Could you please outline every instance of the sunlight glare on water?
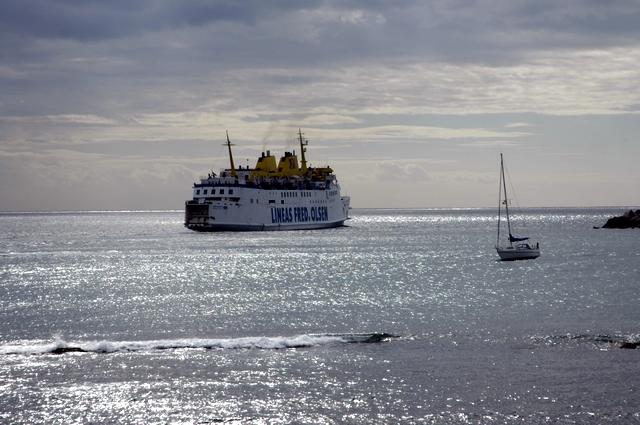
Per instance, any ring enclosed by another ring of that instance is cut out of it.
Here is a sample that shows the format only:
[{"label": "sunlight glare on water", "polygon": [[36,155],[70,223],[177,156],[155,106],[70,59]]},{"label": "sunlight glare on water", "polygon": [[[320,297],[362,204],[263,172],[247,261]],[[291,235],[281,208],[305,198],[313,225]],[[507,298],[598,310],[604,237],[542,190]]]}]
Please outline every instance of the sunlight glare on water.
[{"label": "sunlight glare on water", "polygon": [[497,261],[495,211],[476,210],[353,210],[347,227],[317,231],[197,234],[182,227],[182,212],[0,213],[2,230],[0,320],[0,421],[8,423],[399,423],[620,423],[640,420],[636,376],[639,371],[636,351],[618,349],[623,341],[640,341],[637,282],[640,276],[636,233],[593,229],[618,210],[596,209],[532,209],[515,216],[514,227],[542,245],[542,256],[536,260],[508,263]]}]

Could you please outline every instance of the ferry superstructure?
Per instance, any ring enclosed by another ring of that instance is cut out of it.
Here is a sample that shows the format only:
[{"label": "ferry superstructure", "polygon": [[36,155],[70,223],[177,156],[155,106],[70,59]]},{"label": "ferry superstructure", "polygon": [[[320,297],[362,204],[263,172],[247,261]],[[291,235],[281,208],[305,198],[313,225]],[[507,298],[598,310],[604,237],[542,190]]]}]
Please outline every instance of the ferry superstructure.
[{"label": "ferry superstructure", "polygon": [[343,226],[348,217],[350,197],[341,195],[337,178],[330,167],[314,168],[308,167],[305,155],[308,141],[303,138],[303,133],[299,129],[298,138],[300,145],[301,159],[299,163],[295,152],[285,152],[276,163],[276,158],[268,150],[259,157],[254,168],[235,167],[228,132],[226,145],[229,152],[230,168],[222,169],[219,176],[212,172],[193,185],[193,199],[185,201],[185,227],[195,231],[266,231],[319,229]]}]

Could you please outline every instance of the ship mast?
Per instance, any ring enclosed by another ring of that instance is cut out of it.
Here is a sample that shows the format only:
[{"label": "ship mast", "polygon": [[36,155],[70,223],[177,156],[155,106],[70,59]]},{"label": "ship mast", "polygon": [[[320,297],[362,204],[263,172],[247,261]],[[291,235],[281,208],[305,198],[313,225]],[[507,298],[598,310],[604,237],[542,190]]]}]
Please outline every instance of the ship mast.
[{"label": "ship mast", "polygon": [[232,145],[229,140],[228,131],[226,132],[227,140],[226,146],[228,147],[230,163],[231,177],[233,178],[237,178],[232,153],[231,147]]},{"label": "ship mast", "polygon": [[301,130],[299,127],[299,138],[301,153],[301,166],[300,171],[303,176],[307,174],[307,163],[305,155],[306,149],[306,145],[308,144],[308,140],[304,140],[302,136]]}]

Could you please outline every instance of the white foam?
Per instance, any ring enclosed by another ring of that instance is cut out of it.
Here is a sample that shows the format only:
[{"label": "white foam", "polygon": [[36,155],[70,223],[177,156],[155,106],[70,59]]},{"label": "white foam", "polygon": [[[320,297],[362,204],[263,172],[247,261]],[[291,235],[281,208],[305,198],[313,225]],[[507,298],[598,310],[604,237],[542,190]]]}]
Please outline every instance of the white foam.
[{"label": "white foam", "polygon": [[0,354],[44,354],[51,353],[59,349],[83,350],[87,352],[102,353],[129,352],[174,349],[280,349],[307,347],[349,342],[339,336],[324,336],[301,335],[292,337],[251,337],[224,339],[189,339],[134,341],[109,341],[67,342],[60,338],[56,338],[52,343],[26,343],[13,345],[9,344],[0,346]]}]

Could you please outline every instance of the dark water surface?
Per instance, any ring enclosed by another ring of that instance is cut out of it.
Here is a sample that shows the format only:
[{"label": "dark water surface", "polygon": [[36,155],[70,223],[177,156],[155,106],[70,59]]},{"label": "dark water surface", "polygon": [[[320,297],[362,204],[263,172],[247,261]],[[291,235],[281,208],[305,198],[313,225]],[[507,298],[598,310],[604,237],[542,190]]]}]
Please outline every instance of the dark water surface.
[{"label": "dark water surface", "polygon": [[640,422],[640,350],[620,350],[623,341],[640,342],[640,230],[593,230],[624,208],[528,209],[526,224],[516,218],[517,228],[541,243],[541,258],[519,262],[500,262],[494,249],[496,219],[494,210],[352,210],[348,227],[316,231],[199,234],[184,229],[182,211],[136,212],[0,213],[0,422],[16,424],[120,423],[179,424],[220,423],[282,424],[403,423],[586,423],[591,424]]}]

